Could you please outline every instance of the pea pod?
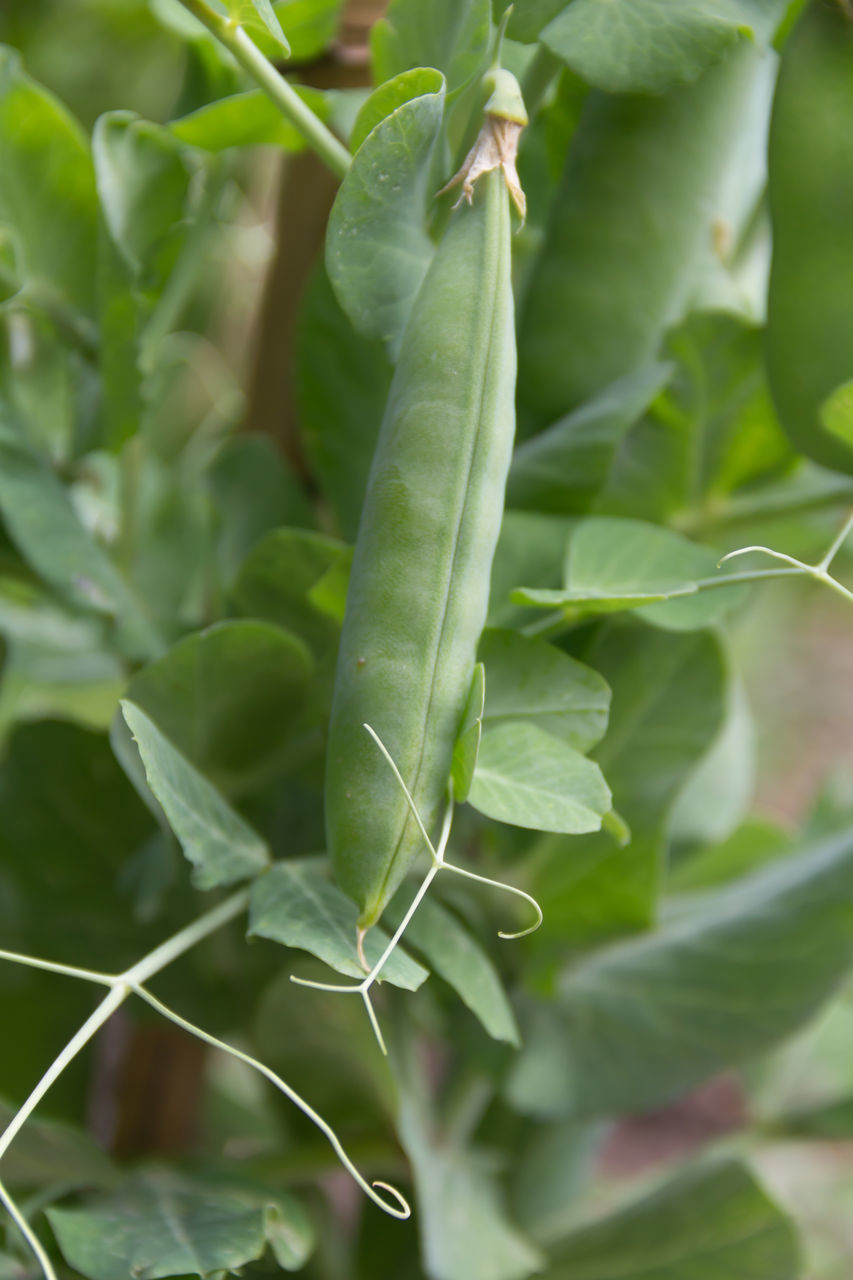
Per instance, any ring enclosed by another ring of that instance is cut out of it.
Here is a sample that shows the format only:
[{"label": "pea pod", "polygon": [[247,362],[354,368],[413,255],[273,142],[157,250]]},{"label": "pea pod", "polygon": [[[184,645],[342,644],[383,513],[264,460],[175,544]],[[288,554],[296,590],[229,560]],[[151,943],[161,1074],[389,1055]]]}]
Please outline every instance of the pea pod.
[{"label": "pea pod", "polygon": [[744,45],[693,84],[660,97],[594,92],[588,97],[568,156],[563,181],[556,197],[545,239],[531,278],[519,333],[519,399],[525,431],[537,430],[578,406],[609,384],[656,359],[665,330],[682,317],[703,258],[712,243],[714,199],[753,97],[763,82],[762,58],[754,48]]},{"label": "pea pod", "polygon": [[[403,339],[375,454],[355,550],[337,670],[327,759],[326,822],[329,849],[339,884],[359,904],[361,929],[374,923],[423,844],[390,768],[363,726],[370,723],[394,759],[428,828],[435,825],[450,775],[454,745],[470,689],[478,640],[486,618],[491,563],[498,535],[514,432],[515,347],[510,267],[509,159],[486,173],[468,165],[464,193],[472,198],[453,214],[416,299]],[[490,139],[507,130],[506,120],[491,125]]]},{"label": "pea pod", "polygon": [[768,305],[767,364],[772,394],[785,432],[798,450],[821,464],[853,474],[853,450],[823,428],[821,408],[836,388],[853,378],[853,19],[838,0],[813,0],[800,18],[784,46],[773,110],[769,149],[769,191],[774,243]]}]

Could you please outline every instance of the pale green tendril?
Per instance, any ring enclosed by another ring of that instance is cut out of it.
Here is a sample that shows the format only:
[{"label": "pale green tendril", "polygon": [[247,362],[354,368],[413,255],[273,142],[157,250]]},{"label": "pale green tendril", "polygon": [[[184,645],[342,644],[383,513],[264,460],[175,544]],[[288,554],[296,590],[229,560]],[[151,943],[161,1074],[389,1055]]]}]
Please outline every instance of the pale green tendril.
[{"label": "pale green tendril", "polygon": [[446,861],[445,854],[451,831],[454,804],[451,781],[449,788],[449,797],[437,847],[433,845],[414,800],[395,762],[376,731],[366,723],[365,728],[381,751],[401,789],[412,816],[431,856],[431,865],[402,919],[379,958],[363,979],[357,984],[338,984],[306,979],[291,974],[291,981],[298,985],[336,993],[361,995],[373,1030],[382,1053],[387,1056],[387,1049],[370,995],[370,989],[380,978],[381,971],[396,948],[435,877],[442,870],[450,871],[463,877],[509,893],[522,899],[533,907],[537,917],[532,925],[518,932],[499,932],[498,937],[509,940],[521,938],[535,931],[542,924],[543,914],[537,901],[530,895],[517,887],[489,878]]},{"label": "pale green tendril", "polygon": [[848,600],[853,601],[853,593],[829,573],[829,569],[853,528],[853,513],[852,511],[819,563],[813,565],[763,545],[753,545],[737,549],[722,557],[718,564],[722,564],[737,557],[752,553],[764,554],[789,566],[796,575],[808,576],[823,583]]},{"label": "pale green tendril", "polygon": [[[123,973],[111,974],[64,964],[6,950],[0,950],[0,959],[45,971],[64,975],[109,988],[105,996],[56,1057],[0,1135],[0,1160],[52,1085],[99,1030],[131,994],[135,994],[166,1018],[204,1042],[239,1059],[262,1074],[292,1102],[326,1137],[340,1161],[366,1195],[383,1211],[402,1221],[412,1214],[408,1202],[396,1188],[382,1181],[367,1182],[350,1159],[333,1128],[294,1090],[265,1064],[203,1030],[163,1004],[145,988],[144,983],[197,943],[244,911],[248,905],[249,889],[242,889],[168,939]],[[55,1272],[42,1245],[5,1187],[0,1182],[0,1200],[28,1243],[46,1280],[57,1280]],[[387,1192],[389,1199],[382,1196],[379,1191]]]}]

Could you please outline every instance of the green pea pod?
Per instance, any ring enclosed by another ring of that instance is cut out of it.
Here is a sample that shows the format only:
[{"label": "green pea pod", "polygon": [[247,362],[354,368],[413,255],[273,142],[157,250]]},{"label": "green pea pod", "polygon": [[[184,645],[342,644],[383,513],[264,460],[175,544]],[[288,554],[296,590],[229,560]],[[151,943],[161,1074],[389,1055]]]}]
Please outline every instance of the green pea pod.
[{"label": "green pea pod", "polygon": [[769,150],[769,191],[774,243],[768,305],[767,364],[771,390],[783,427],[797,450],[823,465],[853,474],[853,449],[825,429],[821,409],[837,387],[853,379],[853,21],[839,0],[814,0],[803,13],[784,46],[772,117]]},{"label": "green pea pod", "polygon": [[515,344],[510,269],[510,220],[507,170],[512,158],[477,178],[470,207],[464,201],[454,212],[417,297],[406,328],[373,463],[355,551],[337,671],[327,760],[326,821],[329,850],[340,886],[361,906],[360,927],[373,925],[413,860],[425,848],[389,766],[363,726],[368,722],[391,753],[429,830],[437,823],[450,776],[454,745],[469,695],[478,640],[486,618],[491,564],[500,526],[514,431]]},{"label": "green pea pod", "polygon": [[531,278],[519,332],[519,405],[525,432],[536,431],[579,405],[611,383],[656,359],[665,330],[682,317],[701,262],[712,242],[714,198],[763,71],[760,53],[746,44],[694,83],[661,97],[591,93],[587,100],[570,151],[541,252]]}]

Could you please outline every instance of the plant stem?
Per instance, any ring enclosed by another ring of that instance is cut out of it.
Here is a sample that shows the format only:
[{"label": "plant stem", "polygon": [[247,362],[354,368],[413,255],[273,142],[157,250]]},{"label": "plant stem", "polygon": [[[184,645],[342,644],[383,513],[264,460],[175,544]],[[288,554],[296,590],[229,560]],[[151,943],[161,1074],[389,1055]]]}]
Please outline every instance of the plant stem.
[{"label": "plant stem", "polygon": [[350,168],[351,158],[348,150],[303,101],[287,81],[261,52],[239,24],[212,9],[206,0],[180,0],[184,7],[198,19],[232,55],[273,102],[319,157],[338,177],[343,178]]},{"label": "plant stem", "polygon": [[248,902],[248,890],[242,890],[229,898],[160,945],[125,973],[117,975],[107,975],[1,951],[0,958],[15,960],[33,967],[61,973],[109,985],[111,989],[53,1062],[0,1136],[0,1159],[51,1086],[70,1063],[127,997],[134,988],[162,969],[202,939],[244,910]]},{"label": "plant stem", "polygon": [[249,904],[249,889],[242,889],[168,939],[123,974],[119,975],[116,980],[129,986],[138,986],[164,968],[203,939],[243,912]]},{"label": "plant stem", "polygon": [[0,1159],[6,1151],[38,1104],[64,1070],[128,996],[131,988],[122,984],[112,988],[55,1059],[0,1136]]}]

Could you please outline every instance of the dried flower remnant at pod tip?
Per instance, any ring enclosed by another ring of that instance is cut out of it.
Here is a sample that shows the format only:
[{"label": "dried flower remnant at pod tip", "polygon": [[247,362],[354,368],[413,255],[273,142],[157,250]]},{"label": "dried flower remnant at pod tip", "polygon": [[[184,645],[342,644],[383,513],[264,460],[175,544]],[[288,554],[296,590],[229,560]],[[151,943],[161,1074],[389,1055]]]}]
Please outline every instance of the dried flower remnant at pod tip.
[{"label": "dried flower remnant at pod tip", "polygon": [[463,201],[472,202],[475,183],[485,173],[499,168],[502,172],[511,198],[523,223],[526,216],[526,199],[520,184],[516,163],[519,136],[528,119],[517,80],[510,72],[501,69],[489,73],[485,79],[486,87],[492,90],[484,109],[485,118],[476,141],[466,157],[460,169],[437,194],[442,195],[461,183],[462,193],[453,208],[458,207]]}]

